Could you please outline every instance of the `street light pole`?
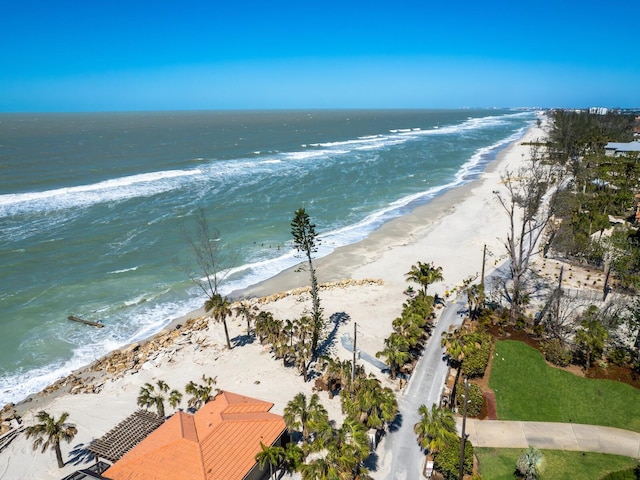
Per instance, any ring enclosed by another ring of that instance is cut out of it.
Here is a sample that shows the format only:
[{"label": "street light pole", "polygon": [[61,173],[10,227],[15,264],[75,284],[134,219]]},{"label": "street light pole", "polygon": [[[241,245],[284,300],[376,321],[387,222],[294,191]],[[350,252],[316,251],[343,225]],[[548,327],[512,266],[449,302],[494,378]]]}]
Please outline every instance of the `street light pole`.
[{"label": "street light pole", "polygon": [[468,397],[469,395],[469,389],[468,380],[466,377],[464,381],[465,386],[465,390],[463,412],[463,417],[461,437],[460,463],[459,468],[459,480],[463,480],[464,472],[464,457],[466,438],[465,432],[467,411],[467,405],[469,401]]}]

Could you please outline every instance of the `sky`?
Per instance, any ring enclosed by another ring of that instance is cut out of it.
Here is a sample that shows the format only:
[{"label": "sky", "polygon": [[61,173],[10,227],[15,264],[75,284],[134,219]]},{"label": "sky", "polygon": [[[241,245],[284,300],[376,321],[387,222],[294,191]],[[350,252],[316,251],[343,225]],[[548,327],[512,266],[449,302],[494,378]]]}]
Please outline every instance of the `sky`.
[{"label": "sky", "polygon": [[278,1],[214,0],[151,1],[143,0],[0,0],[0,112],[53,112],[76,111],[369,108],[550,107],[582,108],[591,106],[640,107],[640,61],[638,57],[637,21],[640,16],[640,3],[627,0],[594,1],[541,0],[537,2],[505,1],[369,0]]}]

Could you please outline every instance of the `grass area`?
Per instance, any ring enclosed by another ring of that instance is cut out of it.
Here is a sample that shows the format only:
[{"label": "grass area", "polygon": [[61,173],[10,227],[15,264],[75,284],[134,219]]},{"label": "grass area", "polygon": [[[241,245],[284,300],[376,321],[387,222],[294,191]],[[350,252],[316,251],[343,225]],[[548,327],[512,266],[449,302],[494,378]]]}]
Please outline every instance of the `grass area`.
[{"label": "grass area", "polygon": [[510,340],[496,341],[495,354],[488,384],[495,392],[498,419],[503,420],[566,422],[610,426],[640,432],[640,391],[626,384],[609,380],[597,380],[580,377],[559,369],[550,367],[546,364],[541,353],[522,342]]},{"label": "grass area", "polygon": [[[634,468],[637,460],[627,457],[597,453],[550,450],[542,450],[543,458],[541,466],[541,473],[540,480],[564,480],[568,479],[599,480],[611,472]],[[524,449],[473,448],[479,460],[480,472],[483,479],[498,480],[514,480],[515,465],[519,456],[523,453]]]}]

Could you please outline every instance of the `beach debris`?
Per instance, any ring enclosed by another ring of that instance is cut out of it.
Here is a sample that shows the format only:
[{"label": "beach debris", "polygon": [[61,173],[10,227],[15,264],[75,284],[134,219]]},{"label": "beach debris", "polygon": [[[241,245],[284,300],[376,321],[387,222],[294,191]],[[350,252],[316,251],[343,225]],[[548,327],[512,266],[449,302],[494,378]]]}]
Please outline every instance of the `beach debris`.
[{"label": "beach debris", "polygon": [[[319,284],[319,290],[329,290],[339,288],[344,288],[356,286],[375,285],[383,285],[384,281],[381,279],[370,279],[369,278],[360,280],[352,279],[347,279]],[[286,298],[290,296],[298,296],[310,293],[312,287],[306,286],[283,292],[279,292],[271,295],[250,300],[259,304],[265,304],[275,302]],[[236,304],[232,304],[233,307]]]},{"label": "beach debris", "polygon": [[67,319],[72,321],[99,328],[103,328],[104,324],[96,322],[86,320],[76,316],[72,315],[71,315],[67,317]]}]

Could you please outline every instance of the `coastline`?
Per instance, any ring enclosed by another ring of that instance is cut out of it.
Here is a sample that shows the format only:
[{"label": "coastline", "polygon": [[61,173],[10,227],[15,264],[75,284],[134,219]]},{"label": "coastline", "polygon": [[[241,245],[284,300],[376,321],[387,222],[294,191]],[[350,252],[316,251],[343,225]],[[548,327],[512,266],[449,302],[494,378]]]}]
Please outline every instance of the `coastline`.
[{"label": "coastline", "polygon": [[[363,329],[362,350],[372,354],[379,350],[406,298],[402,292],[408,286],[404,275],[416,261],[430,262],[443,267],[444,282],[431,287],[440,294],[452,290],[464,280],[480,271],[484,243],[493,255],[493,264],[498,262],[502,246],[499,236],[506,232],[506,217],[502,213],[492,192],[500,186],[500,173],[506,168],[515,168],[528,150],[521,143],[545,136],[540,128],[532,126],[517,140],[502,149],[477,178],[463,185],[447,190],[407,214],[387,222],[362,241],[338,248],[328,255],[314,261],[319,283],[328,283],[355,278],[353,283],[326,289],[321,294],[321,304],[327,317],[336,312],[345,312]],[[69,393],[69,388],[60,388],[45,395],[35,393],[15,406],[27,424],[36,411],[45,408],[54,413],[69,410],[70,420],[78,424],[79,433],[74,442],[86,444],[102,435],[136,408],[135,399],[141,385],[162,378],[173,388],[180,388],[189,380],[196,380],[204,374],[218,377],[218,387],[274,402],[274,413],[282,413],[287,401],[300,391],[311,393],[312,383],[305,384],[293,369],[286,369],[255,341],[226,351],[220,325],[203,320],[197,328],[185,326],[190,319],[197,322],[204,312],[200,309],[174,320],[161,332],[138,344],[130,345],[111,353],[107,357],[123,352],[139,357],[144,345],[156,342],[159,346],[156,356],[136,359],[137,370],[131,369],[115,379],[112,373],[90,371],[95,362],[71,375],[92,376],[103,383],[97,393]],[[0,456],[0,472],[18,472],[25,455],[29,455],[31,465],[22,478],[57,478],[76,469],[72,465],[54,472],[49,454],[32,457],[30,442],[20,436]],[[295,266],[255,285],[230,294],[233,299],[264,297],[308,285],[308,272],[296,272]],[[301,314],[308,305],[304,294],[287,296],[260,306],[280,318],[291,318]],[[228,321],[231,338],[240,338],[244,332],[244,322],[233,318]],[[339,403],[321,396],[332,418],[340,417]],[[334,354],[348,358],[348,354],[337,341]],[[337,337],[349,331],[350,322],[339,327]],[[368,373],[380,374],[374,366],[365,364]],[[382,376],[383,381],[397,389],[397,385]],[[488,271],[493,265],[487,261]]]}]

